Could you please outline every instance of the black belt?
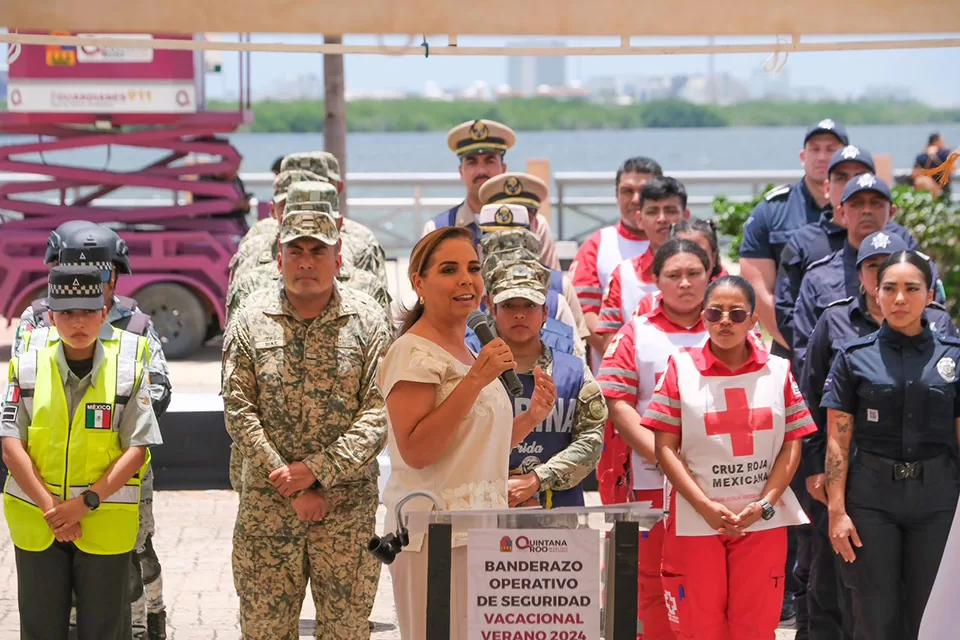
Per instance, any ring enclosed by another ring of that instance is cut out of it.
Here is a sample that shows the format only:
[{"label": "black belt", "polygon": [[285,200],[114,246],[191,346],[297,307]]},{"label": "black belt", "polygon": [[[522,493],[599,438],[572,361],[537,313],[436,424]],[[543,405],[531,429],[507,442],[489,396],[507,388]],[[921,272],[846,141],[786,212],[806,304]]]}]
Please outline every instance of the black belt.
[{"label": "black belt", "polygon": [[920,461],[908,462],[899,461],[861,451],[857,453],[856,457],[865,466],[878,472],[886,474],[894,481],[919,480],[924,479],[932,481],[945,476],[943,472],[952,468],[952,455],[944,453],[932,458]]}]

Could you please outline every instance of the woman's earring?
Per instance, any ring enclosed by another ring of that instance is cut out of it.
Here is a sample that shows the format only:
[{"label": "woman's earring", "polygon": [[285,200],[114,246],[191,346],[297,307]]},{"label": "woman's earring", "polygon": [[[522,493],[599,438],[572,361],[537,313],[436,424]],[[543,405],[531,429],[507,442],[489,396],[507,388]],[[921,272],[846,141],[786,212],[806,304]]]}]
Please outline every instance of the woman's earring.
[{"label": "woman's earring", "polygon": [[419,304],[422,306],[424,306],[425,299],[421,295],[418,299]]}]

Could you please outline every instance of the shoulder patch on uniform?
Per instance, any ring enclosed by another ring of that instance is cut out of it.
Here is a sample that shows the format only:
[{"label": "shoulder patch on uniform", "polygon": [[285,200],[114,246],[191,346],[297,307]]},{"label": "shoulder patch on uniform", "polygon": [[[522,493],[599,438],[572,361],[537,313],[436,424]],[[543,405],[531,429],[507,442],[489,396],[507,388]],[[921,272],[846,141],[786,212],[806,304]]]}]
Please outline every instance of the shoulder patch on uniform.
[{"label": "shoulder patch on uniform", "polygon": [[578,395],[580,403],[583,403],[586,414],[591,420],[598,421],[604,420],[608,416],[608,411],[599,384],[595,381],[591,380],[583,385]]},{"label": "shoulder patch on uniform", "polygon": [[788,195],[790,191],[791,185],[780,185],[775,187],[769,191],[764,195],[764,200],[769,201],[778,199],[782,199]]},{"label": "shoulder patch on uniform", "polygon": [[14,404],[18,403],[20,399],[21,393],[19,385],[15,381],[8,384],[7,390],[4,399],[4,403]]},{"label": "shoulder patch on uniform", "polygon": [[827,308],[836,306],[845,305],[853,302],[855,298],[852,296],[844,298],[828,303]]},{"label": "shoulder patch on uniform", "polygon": [[17,415],[19,410],[16,405],[9,404],[3,406],[2,412],[0,412],[0,421],[5,422],[16,422]]}]

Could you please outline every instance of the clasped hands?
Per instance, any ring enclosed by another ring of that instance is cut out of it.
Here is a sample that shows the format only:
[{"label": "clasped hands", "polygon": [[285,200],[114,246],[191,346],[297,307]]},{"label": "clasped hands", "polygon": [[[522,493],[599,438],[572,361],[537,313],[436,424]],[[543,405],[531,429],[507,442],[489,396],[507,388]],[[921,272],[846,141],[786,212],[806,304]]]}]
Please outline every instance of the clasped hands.
[{"label": "clasped hands", "polygon": [[295,462],[279,468],[270,473],[268,479],[281,495],[285,497],[290,497],[299,492],[304,492],[292,500],[292,504],[297,513],[299,520],[303,522],[318,522],[323,520],[327,512],[327,505],[326,500],[321,491],[311,488],[317,479],[306,465],[301,462]]},{"label": "clasped hands", "polygon": [[741,537],[746,534],[746,529],[755,523],[762,517],[763,509],[758,502],[750,502],[739,514],[735,514],[724,505],[718,502],[710,501],[700,512],[712,529],[716,530],[718,534],[733,537]]},{"label": "clasped hands", "polygon": [[90,511],[80,496],[61,502],[56,498],[51,496],[51,501],[44,513],[44,518],[48,525],[54,533],[56,540],[60,542],[73,542],[81,537],[80,519]]}]

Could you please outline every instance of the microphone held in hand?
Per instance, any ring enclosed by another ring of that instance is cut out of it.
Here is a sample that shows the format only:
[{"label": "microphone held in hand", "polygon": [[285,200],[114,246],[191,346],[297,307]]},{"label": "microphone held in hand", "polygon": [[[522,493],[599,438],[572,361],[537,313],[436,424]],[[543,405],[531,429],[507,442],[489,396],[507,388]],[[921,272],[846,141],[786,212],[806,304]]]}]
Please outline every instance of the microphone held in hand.
[{"label": "microphone held in hand", "polygon": [[[495,339],[493,332],[488,322],[487,316],[483,312],[475,311],[468,316],[467,323],[468,327],[473,330],[482,345],[486,345]],[[522,395],[523,391],[523,387],[516,373],[513,369],[508,369],[499,375],[499,379],[504,385],[509,394],[514,397],[518,397]]]}]

